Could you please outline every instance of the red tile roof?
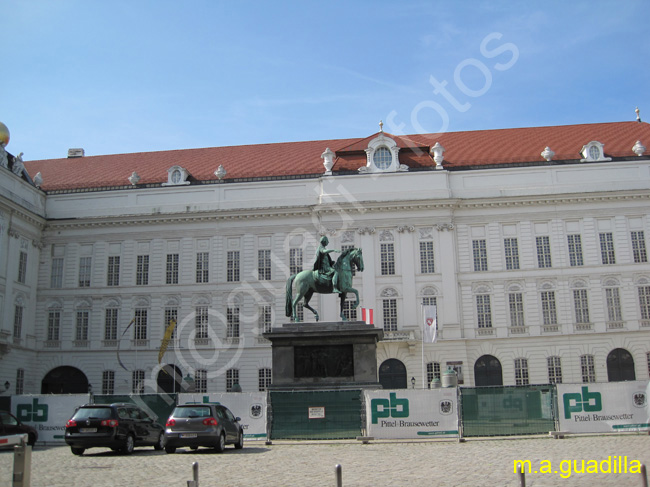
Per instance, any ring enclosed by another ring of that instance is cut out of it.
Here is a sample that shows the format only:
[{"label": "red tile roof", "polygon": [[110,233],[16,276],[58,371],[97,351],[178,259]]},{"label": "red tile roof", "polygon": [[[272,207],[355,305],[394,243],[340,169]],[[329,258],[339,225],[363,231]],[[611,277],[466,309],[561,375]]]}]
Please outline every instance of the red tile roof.
[{"label": "red tile roof", "polygon": [[[377,133],[365,138],[342,139],[283,143],[108,155],[34,161],[25,161],[25,165],[32,178],[40,171],[43,178],[42,188],[46,191],[88,189],[129,186],[128,177],[135,171],[141,176],[140,185],[167,183],[167,170],[175,164],[185,168],[193,181],[215,181],[214,171],[222,164],[228,173],[224,180],[251,178],[281,178],[324,174],[321,155],[328,146],[337,154],[333,171],[355,171],[365,164],[365,148]],[[540,154],[547,145],[555,152],[554,160],[580,160],[582,147],[593,140],[603,143],[605,155],[609,157],[636,157],[631,148],[638,139],[645,145],[650,144],[650,124],[636,122],[617,122],[596,124],[455,132],[402,136],[386,135],[395,139],[400,149],[400,163],[415,168],[433,168],[435,164],[427,152],[438,141],[445,149],[443,166],[447,169],[519,163],[544,162]]]}]

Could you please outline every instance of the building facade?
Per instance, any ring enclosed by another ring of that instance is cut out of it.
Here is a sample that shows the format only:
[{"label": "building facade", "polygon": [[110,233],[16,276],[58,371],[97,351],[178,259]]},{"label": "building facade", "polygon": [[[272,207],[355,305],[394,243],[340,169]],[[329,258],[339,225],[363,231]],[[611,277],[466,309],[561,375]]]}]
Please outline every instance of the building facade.
[{"label": "building facade", "polygon": [[[449,367],[455,368],[462,385],[476,385],[602,382],[648,378],[650,367],[650,273],[646,238],[649,232],[650,160],[642,143],[650,140],[650,125],[640,122],[615,123],[404,136],[378,132],[366,138],[84,157],[78,150],[65,159],[25,162],[25,175],[0,167],[0,293],[2,324],[0,331],[0,383],[10,381],[9,393],[59,393],[92,391],[107,394],[177,391],[190,387],[201,392],[265,390],[271,379],[271,349],[262,333],[285,322],[285,286],[288,276],[312,266],[319,238],[327,234],[331,250],[355,246],[363,249],[365,269],[353,278],[363,307],[373,309],[375,326],[384,328],[384,340],[378,344],[379,381],[386,387],[425,387]],[[422,305],[437,305],[438,339],[434,344],[422,342]],[[338,321],[338,302],[334,295],[315,295],[311,302],[323,320]],[[345,305],[349,320],[361,319],[361,310]],[[301,310],[304,322],[315,322],[310,310]]]}]

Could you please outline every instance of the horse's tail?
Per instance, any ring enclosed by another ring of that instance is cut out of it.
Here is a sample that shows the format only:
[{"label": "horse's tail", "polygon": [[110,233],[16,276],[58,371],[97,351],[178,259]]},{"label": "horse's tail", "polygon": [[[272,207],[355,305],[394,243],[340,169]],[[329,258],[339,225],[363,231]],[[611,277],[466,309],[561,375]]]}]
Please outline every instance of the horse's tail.
[{"label": "horse's tail", "polygon": [[293,313],[292,298],[292,288],[293,282],[297,275],[298,274],[294,274],[289,277],[286,284],[285,312],[285,316],[291,317]]}]

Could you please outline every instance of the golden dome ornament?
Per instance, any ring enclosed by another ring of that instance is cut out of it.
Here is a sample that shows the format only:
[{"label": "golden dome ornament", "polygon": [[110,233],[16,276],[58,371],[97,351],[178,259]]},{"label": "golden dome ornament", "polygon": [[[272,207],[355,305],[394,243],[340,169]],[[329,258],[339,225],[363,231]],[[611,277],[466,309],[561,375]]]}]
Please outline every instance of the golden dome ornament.
[{"label": "golden dome ornament", "polygon": [[10,133],[8,128],[4,123],[0,122],[0,142],[5,148],[8,144],[10,139]]}]

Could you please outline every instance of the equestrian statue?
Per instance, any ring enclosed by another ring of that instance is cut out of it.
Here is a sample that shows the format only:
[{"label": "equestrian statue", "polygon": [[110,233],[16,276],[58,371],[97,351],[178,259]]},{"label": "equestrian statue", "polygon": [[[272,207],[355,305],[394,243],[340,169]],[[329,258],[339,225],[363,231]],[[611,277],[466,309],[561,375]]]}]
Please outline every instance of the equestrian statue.
[{"label": "equestrian statue", "polygon": [[[317,321],[319,320],[319,313],[308,304],[314,293],[327,294],[338,294],[340,298],[340,316],[342,321],[348,321],[343,312],[347,293],[352,291],[356,296],[355,309],[359,304],[359,295],[357,290],[352,287],[352,274],[355,269],[360,271],[364,270],[363,258],[361,249],[352,247],[342,252],[335,263],[329,254],[338,250],[326,249],[329,241],[325,235],[320,239],[320,245],[317,251],[314,265],[312,270],[304,270],[289,277],[286,286],[286,300],[285,313],[287,317],[291,317],[293,321],[297,321],[296,308],[300,300],[304,298],[304,307],[312,311]],[[293,299],[292,289],[295,281],[296,295]]]}]

